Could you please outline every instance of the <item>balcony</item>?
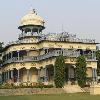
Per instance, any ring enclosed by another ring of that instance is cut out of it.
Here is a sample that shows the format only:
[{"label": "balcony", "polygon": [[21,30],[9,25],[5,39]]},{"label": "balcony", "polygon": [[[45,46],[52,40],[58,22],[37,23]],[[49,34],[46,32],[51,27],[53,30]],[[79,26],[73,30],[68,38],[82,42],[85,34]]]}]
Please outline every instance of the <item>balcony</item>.
[{"label": "balcony", "polygon": [[[80,52],[79,51],[71,50],[55,50],[51,52],[49,52],[49,53],[37,56],[32,56],[18,57],[12,57],[12,58],[5,61],[4,61],[3,65],[6,64],[16,62],[21,62],[32,61],[36,61],[36,62],[47,59],[59,56],[59,55],[63,55],[65,57],[73,57],[78,58],[76,57],[80,56]],[[90,56],[87,56],[86,59],[86,61],[96,61],[96,57],[92,56],[94,57]]]},{"label": "balcony", "polygon": [[78,57],[80,54],[81,53],[77,51],[73,51],[67,50],[68,51],[64,50],[55,50],[55,51],[47,53],[48,54],[45,54],[37,56],[33,56],[21,57],[12,57],[12,58],[5,61],[4,61],[3,65],[6,64],[14,62],[19,62],[32,61],[39,61],[47,59],[54,57],[58,57],[56,56],[62,55],[66,57]]}]

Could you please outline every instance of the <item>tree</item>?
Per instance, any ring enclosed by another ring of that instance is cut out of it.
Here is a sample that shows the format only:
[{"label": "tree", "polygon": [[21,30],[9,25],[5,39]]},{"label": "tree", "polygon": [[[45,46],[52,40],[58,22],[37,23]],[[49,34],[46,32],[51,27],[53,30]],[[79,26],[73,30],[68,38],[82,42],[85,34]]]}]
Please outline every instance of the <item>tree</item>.
[{"label": "tree", "polygon": [[0,43],[0,53],[2,53],[3,48],[3,44],[5,43],[1,42]]},{"label": "tree", "polygon": [[86,67],[86,60],[84,55],[82,55],[78,57],[76,61],[76,78],[78,82],[79,86],[84,87],[86,83],[86,75],[87,77],[86,70],[87,70]]},{"label": "tree", "polygon": [[2,59],[1,59],[3,47],[3,42],[0,42],[0,66],[2,63]]},{"label": "tree", "polygon": [[100,50],[97,50],[96,53],[97,65],[97,75],[100,76]]},{"label": "tree", "polygon": [[55,62],[54,69],[54,80],[56,88],[62,88],[64,86],[65,80],[65,61],[63,55],[61,55],[57,57]]}]

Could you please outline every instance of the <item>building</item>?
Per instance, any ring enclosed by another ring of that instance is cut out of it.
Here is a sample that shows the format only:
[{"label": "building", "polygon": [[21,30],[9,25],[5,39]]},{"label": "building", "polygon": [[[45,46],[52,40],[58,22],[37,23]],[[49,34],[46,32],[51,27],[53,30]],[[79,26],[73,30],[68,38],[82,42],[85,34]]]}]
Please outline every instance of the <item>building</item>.
[{"label": "building", "polygon": [[75,66],[76,58],[81,55],[83,54],[88,55],[86,59],[87,63],[87,78],[93,81],[96,81],[97,79],[97,71],[96,73],[97,66],[97,62],[95,53],[96,51],[96,44],[95,40],[85,39],[80,39],[75,36],[77,35],[70,34],[66,32],[58,33],[43,34],[43,32],[42,32],[45,28],[44,23],[46,22],[39,16],[38,16],[35,10],[33,10],[31,11],[21,19],[21,25],[17,28],[21,30],[21,33],[17,41],[11,42],[7,45],[5,47],[3,50],[2,55],[3,64],[2,65],[2,77],[3,83],[5,82],[14,83],[18,82],[25,83],[29,82],[30,83],[36,83],[42,81],[40,82],[49,83],[53,83],[54,69],[54,65],[56,57],[62,54],[62,55],[66,57],[65,61],[66,65],[66,83],[67,81],[67,76],[69,81],[75,81]]}]

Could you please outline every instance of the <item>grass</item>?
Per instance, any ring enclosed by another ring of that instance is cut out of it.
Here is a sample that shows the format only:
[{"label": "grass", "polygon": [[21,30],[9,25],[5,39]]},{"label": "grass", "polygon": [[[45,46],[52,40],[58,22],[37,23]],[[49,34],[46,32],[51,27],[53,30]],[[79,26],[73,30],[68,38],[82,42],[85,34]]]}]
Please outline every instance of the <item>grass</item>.
[{"label": "grass", "polygon": [[52,94],[48,95],[37,95],[23,96],[2,96],[1,95],[0,100],[100,100],[100,96],[98,95],[90,95],[86,93],[78,93],[76,94],[59,94],[61,95],[56,94],[52,95],[54,94],[50,95]]}]

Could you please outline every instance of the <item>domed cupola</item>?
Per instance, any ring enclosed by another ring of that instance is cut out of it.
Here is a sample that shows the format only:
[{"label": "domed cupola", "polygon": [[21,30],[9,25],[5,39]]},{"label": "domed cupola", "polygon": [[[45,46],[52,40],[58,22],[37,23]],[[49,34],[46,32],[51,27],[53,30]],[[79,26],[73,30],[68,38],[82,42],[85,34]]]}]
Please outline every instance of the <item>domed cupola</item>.
[{"label": "domed cupola", "polygon": [[33,34],[38,34],[42,32],[43,29],[45,29],[44,24],[45,23],[43,19],[44,18],[42,18],[39,16],[37,14],[35,10],[36,9],[31,9],[33,10],[29,11],[29,13],[23,17],[22,16],[21,22],[21,26],[17,27],[22,31],[22,34],[30,34],[28,33],[35,35]]},{"label": "domed cupola", "polygon": [[21,19],[21,24],[22,26],[27,25],[37,25],[44,26],[44,21],[42,17],[41,19],[41,17],[37,15],[36,11],[34,9],[32,10],[26,15]]}]

